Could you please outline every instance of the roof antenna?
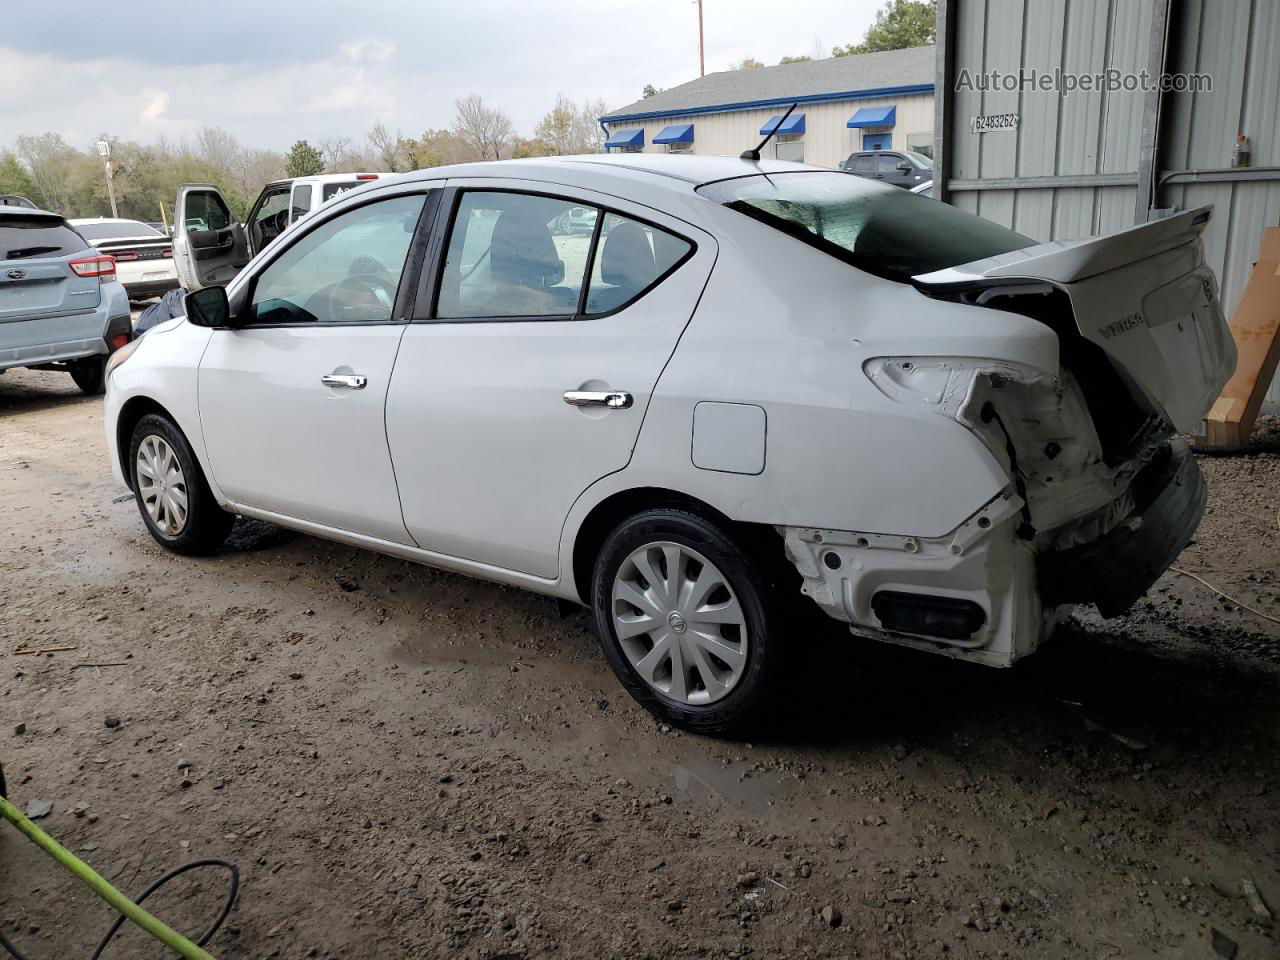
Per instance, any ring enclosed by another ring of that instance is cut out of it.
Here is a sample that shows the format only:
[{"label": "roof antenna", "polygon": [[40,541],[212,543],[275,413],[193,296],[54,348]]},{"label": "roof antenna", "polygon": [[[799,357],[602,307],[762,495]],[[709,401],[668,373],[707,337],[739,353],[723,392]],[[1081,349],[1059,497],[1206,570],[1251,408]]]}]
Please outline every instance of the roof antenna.
[{"label": "roof antenna", "polygon": [[740,159],[751,161],[759,161],[761,158],[761,151],[774,136],[783,125],[798,105],[798,101],[792,104],[786,112],[764,138],[756,148],[745,151],[740,155]]}]

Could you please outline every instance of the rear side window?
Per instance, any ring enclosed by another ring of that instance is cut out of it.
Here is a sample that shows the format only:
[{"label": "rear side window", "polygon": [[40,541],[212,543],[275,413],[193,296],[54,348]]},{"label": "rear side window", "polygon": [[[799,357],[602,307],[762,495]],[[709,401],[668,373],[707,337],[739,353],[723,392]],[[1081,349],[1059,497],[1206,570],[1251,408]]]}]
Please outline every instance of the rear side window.
[{"label": "rear side window", "polygon": [[326,202],[336,196],[340,194],[364,185],[362,181],[353,180],[349,181],[330,183],[323,185],[322,190],[322,202]]},{"label": "rear side window", "polygon": [[1030,246],[1035,241],[990,221],[887,184],[833,172],[815,172],[743,177],[702,186],[699,193],[867,272],[893,281],[908,282],[911,277]]},{"label": "rear side window", "polygon": [[585,311],[588,315],[598,315],[622,308],[639,297],[683,259],[693,248],[688,241],[653,226],[609,212],[603,222],[599,248],[595,257]]},{"label": "rear side window", "polygon": [[463,195],[454,218],[441,283],[436,316],[444,319],[567,316],[576,315],[599,210],[570,200],[516,193],[468,192]]},{"label": "rear side window", "polygon": [[75,230],[63,221],[47,217],[6,216],[0,219],[0,260],[16,260],[40,257],[54,257],[78,252],[88,249],[88,244]]},{"label": "rear side window", "polygon": [[870,174],[874,172],[874,157],[866,155],[857,155],[853,160],[851,168],[855,173],[862,175]]}]

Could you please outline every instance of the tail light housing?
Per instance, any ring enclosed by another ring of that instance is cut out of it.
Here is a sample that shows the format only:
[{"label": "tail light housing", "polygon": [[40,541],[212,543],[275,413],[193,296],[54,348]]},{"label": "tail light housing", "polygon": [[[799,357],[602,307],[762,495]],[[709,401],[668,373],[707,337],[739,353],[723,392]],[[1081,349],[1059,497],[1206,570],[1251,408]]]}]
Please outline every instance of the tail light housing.
[{"label": "tail light housing", "polygon": [[172,258],[172,248],[164,248],[161,254],[162,258]]},{"label": "tail light housing", "polygon": [[105,284],[114,280],[116,276],[116,262],[114,257],[107,255],[101,255],[76,260],[69,262],[68,266],[77,277],[90,278],[97,277],[100,283]]}]

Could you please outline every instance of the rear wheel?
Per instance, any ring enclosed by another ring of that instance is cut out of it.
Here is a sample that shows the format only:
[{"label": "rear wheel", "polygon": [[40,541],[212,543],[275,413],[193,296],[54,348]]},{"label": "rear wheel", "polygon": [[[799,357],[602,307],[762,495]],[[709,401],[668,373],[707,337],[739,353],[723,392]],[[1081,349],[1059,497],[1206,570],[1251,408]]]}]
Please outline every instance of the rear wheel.
[{"label": "rear wheel", "polygon": [[773,599],[765,564],[748,554],[733,535],[706,517],[677,508],[647,510],[623,522],[603,545],[594,570],[592,594],[597,633],[609,663],[633,697],[659,718],[698,733],[725,735],[744,733],[759,715],[778,679],[783,650],[773,631]]},{"label": "rear wheel", "polygon": [[79,389],[86,395],[95,395],[103,392],[105,384],[105,358],[98,356],[70,361],[68,367],[71,377]]},{"label": "rear wheel", "polygon": [[195,555],[211,553],[223,543],[235,518],[220,508],[211,492],[186,438],[173,422],[163,415],[149,414],[140,419],[132,434],[129,461],[136,501],[143,519],[152,535],[162,546],[181,554]]}]

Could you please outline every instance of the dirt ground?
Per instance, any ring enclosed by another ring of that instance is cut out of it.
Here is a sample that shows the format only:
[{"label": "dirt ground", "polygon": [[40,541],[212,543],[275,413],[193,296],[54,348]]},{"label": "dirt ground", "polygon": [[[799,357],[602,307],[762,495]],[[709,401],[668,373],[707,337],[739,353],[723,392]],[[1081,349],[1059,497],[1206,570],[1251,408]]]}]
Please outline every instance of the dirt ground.
[{"label": "dirt ground", "polygon": [[[223,555],[194,561],[163,553],[109,476],[98,399],[81,398],[63,375],[11,371],[0,378],[0,755],[15,803],[52,802],[42,826],[131,894],[191,858],[224,857],[239,864],[243,881],[234,913],[208,947],[218,958],[829,957],[1213,958],[1280,957],[1280,936],[1241,893],[1245,879],[1280,913],[1280,628],[1171,573],[1129,617],[1105,623],[1084,613],[1052,644],[1008,672],[845,639],[811,640],[786,708],[767,741],[733,744],[663,729],[621,693],[580,615],[561,620],[553,601],[242,521]],[[1211,511],[1180,564],[1271,615],[1280,615],[1280,454],[1202,460],[1211,488]],[[113,919],[107,908],[6,824],[0,823],[0,927],[34,960],[86,956]],[[150,905],[184,932],[200,931],[216,913],[223,880],[212,873],[176,882]],[[163,957],[153,942],[133,930],[108,956]],[[14,655],[21,645],[75,645],[44,657]]]}]

